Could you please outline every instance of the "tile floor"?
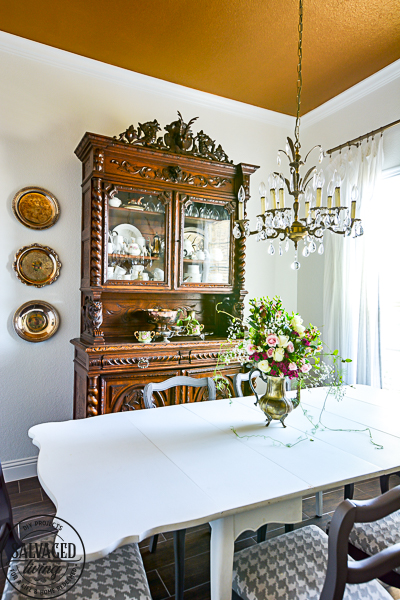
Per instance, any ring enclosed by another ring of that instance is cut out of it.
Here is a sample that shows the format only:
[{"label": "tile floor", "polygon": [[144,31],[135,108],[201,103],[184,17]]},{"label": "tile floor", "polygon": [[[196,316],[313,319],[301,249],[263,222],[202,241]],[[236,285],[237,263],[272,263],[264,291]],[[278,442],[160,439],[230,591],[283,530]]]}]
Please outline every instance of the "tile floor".
[{"label": "tile floor", "polygon": [[[210,530],[208,524],[187,530],[186,540],[185,579],[185,600],[210,600],[209,572],[209,560]],[[157,550],[153,555],[149,551],[149,539],[139,543],[152,595],[153,600],[174,599],[174,559],[172,534],[159,535]],[[50,514],[55,514],[55,507],[41,487],[37,478],[29,478],[7,484],[13,509],[14,523],[28,516],[41,513]],[[343,487],[324,493],[324,514],[322,518],[315,518],[315,497],[306,497],[303,501],[303,522],[295,526],[299,527],[313,523],[324,529],[339,502],[343,499]],[[375,479],[360,483],[355,486],[355,499],[366,499],[380,495],[379,480]],[[242,534],[235,544],[237,550],[247,547],[256,543],[255,533],[250,531]],[[284,532],[283,527],[277,524],[270,524],[268,528],[268,537],[273,537]],[[390,486],[400,485],[400,477],[392,476],[390,480]],[[4,585],[4,575],[0,569],[0,596]],[[391,590],[393,597],[400,600],[400,590]]]}]

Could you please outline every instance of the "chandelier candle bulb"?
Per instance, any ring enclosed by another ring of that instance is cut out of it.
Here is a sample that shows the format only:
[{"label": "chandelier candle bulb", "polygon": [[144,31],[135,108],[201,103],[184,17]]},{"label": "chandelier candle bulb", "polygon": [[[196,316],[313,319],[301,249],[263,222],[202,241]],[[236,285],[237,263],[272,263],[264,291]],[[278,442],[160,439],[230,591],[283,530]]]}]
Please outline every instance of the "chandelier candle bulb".
[{"label": "chandelier candle bulb", "polygon": [[275,188],[271,188],[270,190],[271,200],[271,205],[272,209],[276,209],[276,192]]},{"label": "chandelier candle bulb", "polygon": [[281,208],[285,208],[285,204],[284,189],[282,186],[279,190],[279,207]]},{"label": "chandelier candle bulb", "polygon": [[316,207],[321,207],[322,189],[323,188],[318,187],[316,191]]}]

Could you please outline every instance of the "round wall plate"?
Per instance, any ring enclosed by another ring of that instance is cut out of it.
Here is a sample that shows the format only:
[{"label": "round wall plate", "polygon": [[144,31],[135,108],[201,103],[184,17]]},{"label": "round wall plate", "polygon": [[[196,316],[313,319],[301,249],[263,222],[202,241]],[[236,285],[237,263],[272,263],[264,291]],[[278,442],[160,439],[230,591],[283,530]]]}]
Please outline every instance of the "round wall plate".
[{"label": "round wall plate", "polygon": [[50,228],[55,224],[59,217],[60,213],[60,209],[59,204],[55,196],[45,189],[38,187],[27,187],[20,190],[13,198],[12,207],[14,213],[17,219],[24,225],[29,228],[38,230]]},{"label": "round wall plate", "polygon": [[47,340],[55,334],[59,326],[60,320],[57,310],[50,304],[46,302],[38,300],[34,300],[25,303],[18,308],[14,315],[13,322],[14,328],[17,334],[23,339],[30,342],[39,342]]},{"label": "round wall plate", "polygon": [[21,282],[27,285],[32,285],[36,287],[41,287],[52,284],[58,278],[61,266],[58,256],[54,250],[47,246],[43,246],[39,244],[31,244],[30,246],[26,246],[18,250],[15,257],[13,268]]}]

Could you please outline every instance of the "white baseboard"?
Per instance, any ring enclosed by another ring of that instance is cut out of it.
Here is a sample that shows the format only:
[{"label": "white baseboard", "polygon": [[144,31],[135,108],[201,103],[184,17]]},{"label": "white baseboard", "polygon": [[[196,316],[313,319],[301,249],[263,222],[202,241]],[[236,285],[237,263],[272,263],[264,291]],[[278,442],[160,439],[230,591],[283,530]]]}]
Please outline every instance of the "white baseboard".
[{"label": "white baseboard", "polygon": [[2,462],[2,467],[6,483],[17,480],[37,476],[37,457],[28,457],[30,458],[19,459],[11,461]]}]

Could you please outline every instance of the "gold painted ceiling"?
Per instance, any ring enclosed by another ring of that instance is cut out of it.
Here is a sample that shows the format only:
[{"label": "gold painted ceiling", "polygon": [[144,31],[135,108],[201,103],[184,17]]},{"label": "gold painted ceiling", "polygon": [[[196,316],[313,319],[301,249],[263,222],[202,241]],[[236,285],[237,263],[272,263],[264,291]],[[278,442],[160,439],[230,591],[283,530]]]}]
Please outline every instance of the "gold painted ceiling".
[{"label": "gold painted ceiling", "polygon": [[[120,67],[189,87],[294,116],[296,109],[298,1],[293,0],[37,0],[0,1],[0,30]],[[303,75],[302,115],[400,58],[400,0],[304,0]]]}]

